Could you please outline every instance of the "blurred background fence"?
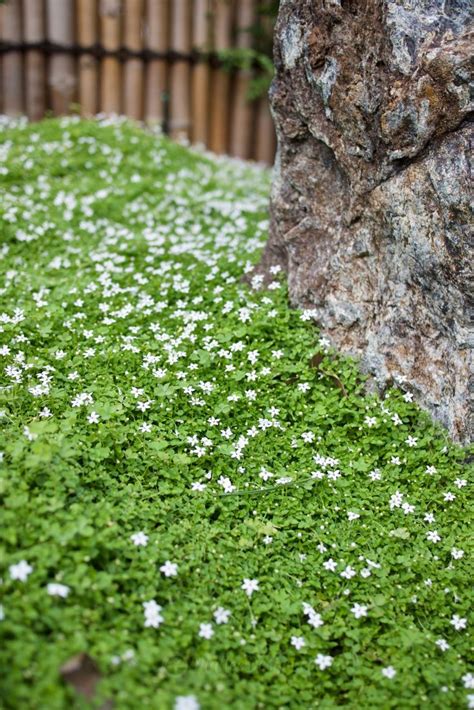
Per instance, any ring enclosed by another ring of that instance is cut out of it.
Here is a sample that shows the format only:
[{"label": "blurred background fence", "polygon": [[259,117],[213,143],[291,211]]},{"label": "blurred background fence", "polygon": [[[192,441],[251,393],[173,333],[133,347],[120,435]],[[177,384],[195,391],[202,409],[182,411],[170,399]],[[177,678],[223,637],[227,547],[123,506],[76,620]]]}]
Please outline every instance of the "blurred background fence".
[{"label": "blurred background fence", "polygon": [[266,92],[271,74],[271,34],[277,0],[7,0],[0,8],[0,112],[11,116],[25,114],[32,120],[40,120],[44,115],[117,113],[160,126],[174,138],[204,144],[213,151],[273,163],[275,138]]}]

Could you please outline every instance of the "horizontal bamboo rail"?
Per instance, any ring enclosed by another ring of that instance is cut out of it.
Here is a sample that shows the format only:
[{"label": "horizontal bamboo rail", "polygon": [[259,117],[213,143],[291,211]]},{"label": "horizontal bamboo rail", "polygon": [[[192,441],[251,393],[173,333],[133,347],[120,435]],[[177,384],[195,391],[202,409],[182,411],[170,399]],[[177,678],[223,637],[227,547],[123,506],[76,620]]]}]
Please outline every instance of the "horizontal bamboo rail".
[{"label": "horizontal bamboo rail", "polygon": [[0,5],[0,111],[11,116],[25,114],[32,120],[38,120],[47,114],[60,115],[78,111],[84,116],[92,116],[100,112],[121,114],[159,126],[173,137],[203,144],[216,152],[273,163],[275,136],[266,97],[251,102],[248,97],[249,86],[256,68],[239,69],[223,65],[223,54],[234,48],[244,51],[252,47],[253,37],[247,30],[255,23],[262,0],[9,0],[5,5]]}]

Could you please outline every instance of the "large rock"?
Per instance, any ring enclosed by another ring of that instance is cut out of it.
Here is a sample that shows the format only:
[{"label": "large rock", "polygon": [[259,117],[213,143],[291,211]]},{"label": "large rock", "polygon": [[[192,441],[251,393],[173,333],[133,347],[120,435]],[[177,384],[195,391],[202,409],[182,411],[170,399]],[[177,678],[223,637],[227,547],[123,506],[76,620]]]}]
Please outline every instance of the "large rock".
[{"label": "large rock", "polygon": [[264,273],[271,264],[282,264],[288,273],[291,303],[314,309],[316,319],[340,350],[361,357],[364,369],[375,374],[379,382],[405,381],[420,403],[449,428],[454,438],[466,442],[473,434],[472,380],[473,314],[473,246],[470,235],[469,172],[470,109],[471,43],[468,37],[471,0],[282,0],[275,35],[276,76],[270,92],[279,143],[271,205],[271,234],[259,270]]}]

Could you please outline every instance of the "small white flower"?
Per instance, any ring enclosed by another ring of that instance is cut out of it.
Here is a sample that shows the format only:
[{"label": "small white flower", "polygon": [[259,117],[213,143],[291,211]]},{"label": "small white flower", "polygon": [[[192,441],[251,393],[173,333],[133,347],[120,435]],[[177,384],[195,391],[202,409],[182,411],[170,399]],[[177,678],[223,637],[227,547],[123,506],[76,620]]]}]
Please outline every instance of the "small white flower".
[{"label": "small white flower", "polygon": [[390,679],[394,678],[396,674],[396,670],[395,670],[392,665],[387,667],[383,668],[381,672],[383,676],[389,679]]},{"label": "small white flower", "polygon": [[63,598],[67,597],[70,591],[69,587],[65,585],[57,583],[49,583],[47,586],[47,591],[49,595],[54,596],[58,596]]},{"label": "small white flower", "polygon": [[199,637],[210,640],[214,635],[214,631],[211,623],[202,623],[200,624],[199,633]]},{"label": "small white flower", "polygon": [[418,439],[417,438],[412,436],[408,436],[408,437],[405,441],[406,444],[410,447],[415,447],[417,444]]},{"label": "small white flower", "polygon": [[268,471],[263,467],[261,467],[261,469],[259,473],[259,476],[265,481],[266,481],[270,478],[272,478],[274,474],[269,471]]},{"label": "small white flower", "polygon": [[436,543],[438,542],[442,539],[436,530],[432,531],[428,531],[426,535],[426,538],[431,542]]},{"label": "small white flower", "polygon": [[131,535],[130,538],[134,544],[134,545],[139,546],[146,546],[150,537],[147,535],[142,531],[141,531]]},{"label": "small white flower", "polygon": [[87,420],[90,424],[98,423],[100,419],[100,415],[97,412],[93,411],[88,415]]},{"label": "small white flower", "polygon": [[464,555],[464,551],[460,549],[453,547],[451,551],[451,554],[454,559],[461,559]]},{"label": "small white flower", "polygon": [[337,567],[337,563],[331,558],[325,562],[324,561],[323,566],[326,570],[334,572],[335,571]]},{"label": "small white flower", "polygon": [[403,494],[397,490],[395,494],[392,495],[390,499],[389,504],[391,510],[398,507],[401,507],[403,500]]},{"label": "small white flower", "polygon": [[457,630],[461,630],[466,628],[467,624],[467,619],[463,618],[462,619],[459,615],[455,614],[450,622],[453,627]]},{"label": "small white flower", "polygon": [[316,665],[318,666],[320,670],[323,670],[331,666],[333,662],[333,658],[331,656],[322,654],[318,654],[315,660]]},{"label": "small white flower", "polygon": [[442,650],[443,652],[449,649],[451,647],[445,639],[437,639],[435,642],[436,646]]},{"label": "small white flower", "polygon": [[354,615],[356,619],[358,619],[367,616],[367,611],[368,607],[357,603],[351,608],[351,611]]},{"label": "small white flower", "polygon": [[252,592],[259,590],[259,581],[255,579],[244,578],[243,582],[241,586],[241,587],[250,598],[252,594],[254,593]]},{"label": "small white flower", "polygon": [[474,673],[470,672],[461,677],[465,688],[468,689],[474,689]]},{"label": "small white flower", "polygon": [[151,600],[143,603],[145,619],[145,627],[158,628],[164,620],[163,616],[161,614],[162,607],[157,604],[155,600]]},{"label": "small white flower", "polygon": [[318,628],[325,624],[324,623],[320,614],[316,612],[312,611],[308,614],[308,624],[314,628]]},{"label": "small white flower", "polygon": [[160,567],[160,571],[167,577],[172,577],[177,575],[178,573],[178,565],[175,563],[173,563],[168,560]]},{"label": "small white flower", "polygon": [[405,392],[403,396],[403,398],[405,401],[406,402],[412,402],[413,400],[413,394],[409,392]]},{"label": "small white flower", "polygon": [[19,563],[11,565],[9,568],[10,578],[13,580],[26,581],[29,575],[33,571],[33,567],[25,560],[21,560]]},{"label": "small white flower", "polygon": [[349,565],[347,565],[345,569],[339,575],[347,579],[351,579],[352,577],[356,575],[356,571]]},{"label": "small white flower", "polygon": [[303,637],[293,636],[291,638],[291,645],[295,647],[295,649],[299,651],[300,650],[306,645],[305,640]]},{"label": "small white flower", "polygon": [[349,510],[347,514],[349,522],[357,519],[360,518],[360,514],[350,511]]},{"label": "small white flower", "polygon": [[232,613],[228,610],[222,607],[218,607],[214,613],[214,618],[217,624],[224,624],[228,623],[229,618],[231,614]]},{"label": "small white flower", "polygon": [[268,535],[266,535],[263,539],[264,544],[268,545],[272,543],[273,541],[273,537]]},{"label": "small white flower", "polygon": [[200,710],[200,705],[196,697],[192,695],[188,696],[178,696],[175,700],[174,710]]},{"label": "small white flower", "polygon": [[276,483],[280,485],[285,485],[293,482],[293,481],[292,477],[288,476],[284,476],[277,479],[276,478]]}]

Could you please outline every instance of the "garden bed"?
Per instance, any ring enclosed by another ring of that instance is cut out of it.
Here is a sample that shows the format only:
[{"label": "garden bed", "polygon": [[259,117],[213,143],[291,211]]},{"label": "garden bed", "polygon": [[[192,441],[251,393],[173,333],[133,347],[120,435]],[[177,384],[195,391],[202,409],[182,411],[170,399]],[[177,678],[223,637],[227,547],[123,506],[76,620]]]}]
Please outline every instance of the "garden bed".
[{"label": "garden bed", "polygon": [[474,679],[466,663],[472,652],[468,614],[470,508],[466,451],[450,444],[443,430],[434,426],[403,389],[389,390],[382,399],[367,393],[356,363],[339,357],[312,324],[312,312],[288,309],[284,276],[276,269],[267,291],[241,281],[257,260],[266,238],[269,174],[263,169],[194,153],[117,119],[88,122],[70,118],[29,125],[20,121],[0,128],[0,266],[5,284],[0,293],[1,439],[1,659],[6,671],[0,692],[3,708],[64,708],[79,696],[60,670],[77,653],[87,653],[101,674],[94,702],[112,698],[115,708],[240,708],[457,708],[474,702]]}]

